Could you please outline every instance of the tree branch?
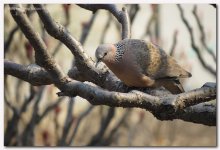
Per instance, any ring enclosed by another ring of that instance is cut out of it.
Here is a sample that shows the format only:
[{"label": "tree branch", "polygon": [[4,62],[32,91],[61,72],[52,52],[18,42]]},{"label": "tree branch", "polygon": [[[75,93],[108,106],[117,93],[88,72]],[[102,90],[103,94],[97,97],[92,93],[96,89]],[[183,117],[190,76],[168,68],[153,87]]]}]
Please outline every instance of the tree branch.
[{"label": "tree branch", "polygon": [[200,39],[202,44],[207,51],[212,57],[216,64],[217,60],[216,62],[216,57],[214,53],[213,54],[213,50],[208,47],[206,42],[206,38],[203,25],[202,25],[200,20],[196,12],[197,12],[197,6],[195,5],[193,9],[193,15],[195,16],[197,24],[198,24],[201,35],[201,38]]},{"label": "tree branch", "polygon": [[[75,64],[80,71],[84,71],[88,74],[89,74],[88,77],[89,78],[93,81],[95,82],[93,78],[94,76],[98,77],[99,75],[99,71],[95,67],[94,61],[90,58],[87,55],[81,45],[81,43],[74,39],[66,29],[61,25],[55,22],[51,17],[48,11],[41,5],[39,5],[35,4],[34,6],[48,33],[55,38],[59,40],[66,45],[73,54],[75,56],[76,62]],[[89,76],[93,76],[91,77],[89,77]]]},{"label": "tree branch", "polygon": [[177,4],[178,7],[180,12],[181,18],[183,22],[187,28],[188,31],[190,35],[191,41],[191,45],[195,52],[196,52],[197,56],[203,67],[207,70],[214,76],[216,76],[216,72],[212,67],[207,64],[206,63],[202,57],[202,56],[199,49],[196,45],[194,40],[193,31],[192,27],[191,27],[185,17],[184,18],[183,10],[179,4]]},{"label": "tree branch", "polygon": [[48,11],[41,5],[34,5],[35,9],[36,8],[37,12],[45,27],[45,28],[50,35],[64,43],[69,49],[72,52],[76,59],[75,64],[78,70],[83,74],[87,81],[93,82],[101,87],[105,88],[109,90],[119,90],[124,91],[124,89],[120,88],[122,85],[118,78],[105,67],[98,69],[95,66],[95,64],[93,60],[89,57],[88,57],[80,43],[72,37],[68,31],[64,29],[61,25],[55,22],[51,17]]},{"label": "tree branch", "polygon": [[108,114],[107,115],[104,119],[105,120],[101,120],[101,125],[99,131],[92,137],[90,142],[89,142],[88,146],[95,146],[99,144],[99,141],[100,143],[102,138],[103,138],[105,132],[114,116],[115,112],[115,108],[110,107],[108,110]]},{"label": "tree branch", "polygon": [[92,15],[88,23],[85,23],[87,24],[83,26],[82,34],[81,35],[80,42],[83,46],[85,42],[89,32],[92,26],[97,15],[97,13],[96,13]]},{"label": "tree branch", "polygon": [[[36,60],[43,61],[38,63],[48,72],[56,86],[62,91],[58,93],[58,96],[70,96],[72,97],[79,96],[88,100],[92,105],[107,105],[113,107],[135,107],[145,109],[150,112],[156,117],[161,120],[165,120],[180,119],[207,125],[216,125],[216,114],[215,116],[216,109],[215,105],[207,111],[207,107],[198,107],[196,104],[202,105],[204,101],[209,101],[216,97],[216,87],[211,87],[207,86],[181,94],[175,95],[169,94],[166,90],[156,89],[147,89],[145,92],[149,94],[134,90],[127,93],[115,92],[104,90],[93,84],[84,83],[74,80],[69,79],[69,82],[61,80],[65,77],[61,71],[57,66],[46,50],[46,48],[43,44],[42,40],[37,36],[27,19],[23,19],[24,15],[20,9],[16,5],[16,9],[11,10],[14,18],[26,36],[33,45],[37,55],[43,58],[36,57]],[[101,71],[94,67],[94,63],[88,57],[85,53],[79,42],[74,39],[70,34],[59,25],[54,22],[47,11],[43,7],[42,5],[34,5],[38,13],[45,26],[46,30],[53,36],[63,42],[72,52],[77,60],[78,65],[77,68],[82,73],[85,69],[89,69],[84,73],[92,73],[86,76],[87,81],[93,81],[102,87],[107,87],[106,89],[113,87],[114,90],[120,91],[129,91],[123,87],[118,87],[123,83],[116,79],[114,75],[110,74],[108,70],[106,71],[101,70]],[[203,116],[209,117],[209,120],[204,119]],[[187,109],[196,107],[198,109]],[[83,69],[78,67],[84,66]],[[190,115],[194,113],[194,117]]]},{"label": "tree branch", "polygon": [[77,5],[85,9],[90,10],[94,13],[99,9],[103,9],[107,10],[113,14],[118,21],[120,24],[121,22],[122,34],[122,39],[129,38],[131,37],[130,26],[130,22],[128,13],[125,7],[122,8],[122,11],[119,11],[114,4],[79,4]]},{"label": "tree branch", "polygon": [[[131,92],[127,94],[126,93],[108,92],[99,88],[86,84],[80,83],[82,82],[74,81],[77,83],[71,83],[71,85],[67,85],[67,86],[68,87],[64,89],[69,89],[68,94],[69,95],[70,95],[74,94],[70,91],[75,91],[75,89],[77,89],[76,93],[82,93],[77,95],[87,99],[88,100],[92,98],[95,100],[91,101],[90,102],[94,105],[108,105],[114,107],[120,106],[125,107],[138,107],[146,109],[144,105],[145,102],[144,99],[149,99],[146,101],[155,100],[161,103],[159,104],[161,105],[165,105],[167,100],[171,100],[173,99],[175,105],[173,109],[178,109],[180,110],[189,106],[195,105],[200,103],[204,101],[208,101],[216,98],[216,87],[207,87],[207,86],[184,93],[177,95],[166,95],[165,97],[159,98],[160,94],[155,94],[155,96],[151,96],[143,93],[140,95],[144,98],[139,101],[137,100],[138,98],[135,94]],[[42,70],[45,75],[40,76],[43,78],[37,78],[37,81],[40,80],[38,81],[50,80],[49,75],[47,72],[42,69]],[[34,82],[34,78],[29,78],[29,80],[27,80],[23,78],[20,78],[32,83],[40,83],[35,81]],[[122,96],[125,101],[120,101]],[[115,101],[112,101],[111,98],[115,98]],[[162,96],[164,91],[161,90]],[[131,101],[130,101],[133,97],[135,99]],[[17,69],[18,71],[17,72],[19,73],[19,69]],[[17,76],[13,74],[12,74],[10,75]],[[162,106],[160,107],[164,107],[166,106]],[[64,93],[59,93],[62,94]],[[154,105],[156,104],[151,104]],[[201,111],[203,110],[202,108]]]},{"label": "tree branch", "polygon": [[26,81],[35,86],[45,85],[52,84],[52,79],[51,77],[46,70],[39,66],[35,64],[31,64],[26,66],[22,65],[6,60],[4,60],[4,74],[6,74],[11,75],[20,79]]},{"label": "tree branch", "polygon": [[5,137],[4,145],[6,146],[10,145],[10,143],[13,138],[18,132],[18,128],[13,126],[18,123],[21,117],[23,112],[25,112],[28,105],[34,98],[36,94],[36,92],[32,86],[31,85],[30,92],[31,93],[30,95],[25,101],[22,105],[20,109],[21,110],[18,110],[14,107],[7,101],[7,97],[5,95],[5,100],[7,105],[13,109],[13,115],[11,119],[11,120],[8,121],[7,128],[6,128],[4,137]]},{"label": "tree branch", "polygon": [[70,139],[68,143],[68,145],[73,144],[75,136],[76,136],[78,129],[79,128],[82,121],[93,109],[95,107],[92,105],[90,106],[84,111],[80,114],[77,120],[77,122],[72,135],[71,135]]},{"label": "tree branch", "polygon": [[177,39],[178,31],[176,30],[173,35],[173,41],[170,52],[170,56],[173,56],[174,54],[177,42]]},{"label": "tree branch", "polygon": [[74,98],[71,99],[71,97],[69,103],[67,103],[68,107],[68,109],[64,125],[62,135],[59,142],[58,143],[59,146],[63,146],[67,145],[67,141],[66,141],[69,131],[70,128],[73,121],[73,117],[72,114],[75,100],[74,102]]},{"label": "tree branch", "polygon": [[106,33],[110,26],[110,24],[112,20],[112,16],[109,12],[108,18],[103,30],[101,35],[100,42],[99,43],[103,44],[105,39]]},{"label": "tree branch", "polygon": [[31,24],[24,12],[19,6],[19,5],[14,4],[10,4],[10,9],[12,16],[19,26],[22,31],[33,47],[35,51],[35,55],[36,63],[40,66],[44,68],[49,72],[51,77],[52,77],[53,81],[56,85],[57,86],[61,88],[64,83],[67,82],[67,81],[64,74],[61,70],[60,68],[50,56],[47,50],[46,51],[47,48],[45,44],[39,35],[39,34],[36,33],[31,25]]},{"label": "tree branch", "polygon": [[10,32],[8,38],[4,44],[4,53],[7,53],[9,47],[13,39],[14,35],[16,32],[17,30],[18,32],[19,27],[16,25]]},{"label": "tree branch", "polygon": [[[194,105],[201,103],[201,101],[208,101],[212,100],[216,98],[216,87],[204,87],[197,89],[184,93],[176,95],[169,94],[165,95],[166,94],[161,94],[161,96],[154,96],[138,91],[132,91],[128,93],[110,92],[99,88],[93,85],[87,83],[83,84],[77,81],[74,82],[76,83],[72,82],[66,84],[66,89],[65,93],[63,92],[58,93],[59,96],[63,96],[65,95],[69,96],[73,96],[77,95],[86,99],[93,105],[107,105],[113,107],[135,107],[145,109],[149,111],[154,114],[154,116],[161,120],[181,119],[180,112],[184,114],[190,113],[185,108]],[[201,115],[201,112],[205,113],[210,116],[214,120],[205,122],[201,119],[200,121],[207,125],[215,125],[216,121],[215,110],[212,110],[213,115],[209,113],[211,112],[206,112],[206,108],[205,110],[197,111],[193,110],[194,113]],[[160,93],[164,93],[161,90]],[[199,123],[198,119],[196,123]]]},{"label": "tree branch", "polygon": [[34,138],[34,129],[37,124],[38,120],[39,106],[39,104],[42,98],[45,87],[46,86],[42,86],[39,90],[39,94],[38,92],[36,100],[34,103],[32,115],[31,114],[32,118],[31,119],[25,128],[23,133],[22,134],[22,144],[25,146],[29,146],[33,145],[34,140],[33,136]]},{"label": "tree branch", "polygon": [[118,132],[119,127],[124,123],[127,118],[127,116],[131,114],[131,110],[129,109],[128,109],[124,111],[122,115],[117,121],[114,126],[111,130],[110,132],[109,130],[109,135],[105,138],[101,140],[101,144],[100,145],[104,146],[102,145],[107,146],[111,144],[109,143],[111,143],[114,136],[116,132],[117,130]]},{"label": "tree branch", "polygon": [[[67,28],[69,26],[70,22],[70,10],[69,12],[70,7],[69,9],[70,6],[64,6],[65,5],[67,4],[63,4],[64,12],[65,12],[65,22],[64,27]],[[54,49],[52,55],[54,57],[60,49],[63,43],[61,42],[60,41]]]},{"label": "tree branch", "polygon": [[[8,39],[7,39],[5,43],[4,41],[4,53],[7,53],[9,47],[13,39],[14,35],[16,32],[17,30],[18,32],[19,27],[16,25],[9,33]],[[28,7],[26,10],[27,16],[30,18],[33,13],[33,11],[31,11],[30,6],[31,5],[26,6]]]},{"label": "tree branch", "polygon": [[47,107],[41,115],[39,116],[37,120],[38,120],[37,123],[39,123],[47,114],[61,103],[63,98],[65,97],[61,97],[57,99],[56,102],[55,102]]}]

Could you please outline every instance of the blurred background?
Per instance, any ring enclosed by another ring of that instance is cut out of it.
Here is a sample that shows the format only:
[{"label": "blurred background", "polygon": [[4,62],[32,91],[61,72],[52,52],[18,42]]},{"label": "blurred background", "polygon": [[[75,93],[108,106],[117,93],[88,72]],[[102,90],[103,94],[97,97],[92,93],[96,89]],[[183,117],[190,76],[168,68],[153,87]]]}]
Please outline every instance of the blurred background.
[{"label": "blurred background", "polygon": [[[136,108],[131,109],[117,108],[112,108],[105,106],[92,106],[84,99],[77,97],[73,99],[66,97],[59,98],[55,93],[59,91],[53,85],[49,85],[36,87],[14,77],[5,75],[4,78],[4,98],[5,102],[4,109],[4,142],[6,146],[97,146],[216,146],[216,127],[211,127],[203,125],[186,122],[180,120],[166,121],[159,121],[150,113],[144,110]],[[117,8],[121,10],[123,6],[127,7],[131,22],[132,38],[150,41],[158,45],[177,60],[185,69],[192,73],[192,77],[188,79],[182,80],[184,88],[187,91],[200,87],[207,82],[216,82],[216,8],[208,4],[181,4],[180,8],[174,4],[137,4],[127,5],[117,4]],[[95,60],[95,49],[102,43],[115,43],[121,40],[121,36],[120,25],[114,17],[108,11],[100,10],[94,14],[90,11],[84,9],[74,4],[49,4],[45,6],[55,20],[65,26],[76,39],[81,42],[86,52],[91,58]],[[9,6],[5,4],[4,11],[4,58],[20,64],[26,65],[34,63],[34,52],[32,47],[24,36],[11,16]],[[74,56],[64,45],[52,37],[45,31],[39,18],[32,5],[22,5],[26,11],[29,18],[34,28],[40,34],[47,46],[49,51],[66,74],[71,67],[74,60]],[[180,14],[181,10],[192,31],[189,31],[186,24]],[[189,33],[193,33],[193,41],[199,51],[192,47],[192,40]],[[200,60],[197,55],[201,56]]]}]

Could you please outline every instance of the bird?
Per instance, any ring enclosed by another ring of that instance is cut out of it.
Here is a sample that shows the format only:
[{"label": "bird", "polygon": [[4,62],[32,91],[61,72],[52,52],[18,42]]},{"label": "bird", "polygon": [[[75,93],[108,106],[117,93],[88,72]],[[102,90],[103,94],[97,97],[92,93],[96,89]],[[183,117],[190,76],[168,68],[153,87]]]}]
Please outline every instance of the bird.
[{"label": "bird", "polygon": [[181,78],[188,78],[193,75],[180,66],[174,58],[166,53],[165,51],[155,44],[143,40],[137,39],[125,39],[113,44],[105,44],[99,45],[95,52],[95,56],[97,60],[96,65],[100,62],[105,63],[108,68],[126,85],[129,87],[137,87],[143,88],[147,87],[154,88],[163,86],[165,88],[173,94],[178,94],[184,92],[184,90],[179,80]]}]

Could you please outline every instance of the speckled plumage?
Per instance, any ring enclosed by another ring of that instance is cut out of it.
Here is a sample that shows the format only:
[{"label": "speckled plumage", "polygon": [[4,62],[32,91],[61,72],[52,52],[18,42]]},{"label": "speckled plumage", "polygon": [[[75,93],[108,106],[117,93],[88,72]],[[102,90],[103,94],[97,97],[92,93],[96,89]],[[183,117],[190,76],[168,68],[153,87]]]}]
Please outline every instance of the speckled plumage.
[{"label": "speckled plumage", "polygon": [[[186,71],[180,66],[177,63],[174,58],[166,54],[162,49],[155,45],[149,42],[146,42],[142,40],[134,39],[126,39],[114,44],[107,44],[101,45],[97,48],[96,53],[96,58],[104,62],[114,74],[128,86],[141,87],[152,87],[163,86],[169,90],[173,93],[179,93],[183,91],[182,87],[178,81],[178,78],[190,77],[192,75]],[[173,84],[173,89],[171,88]]]}]

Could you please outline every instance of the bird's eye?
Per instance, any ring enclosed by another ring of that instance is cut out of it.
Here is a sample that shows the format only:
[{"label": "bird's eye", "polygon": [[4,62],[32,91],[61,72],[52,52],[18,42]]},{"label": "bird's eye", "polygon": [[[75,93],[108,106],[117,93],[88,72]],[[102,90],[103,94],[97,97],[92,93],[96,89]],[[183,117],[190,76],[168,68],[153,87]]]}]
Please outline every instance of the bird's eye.
[{"label": "bird's eye", "polygon": [[107,52],[105,52],[104,55],[105,57],[107,54]]}]

